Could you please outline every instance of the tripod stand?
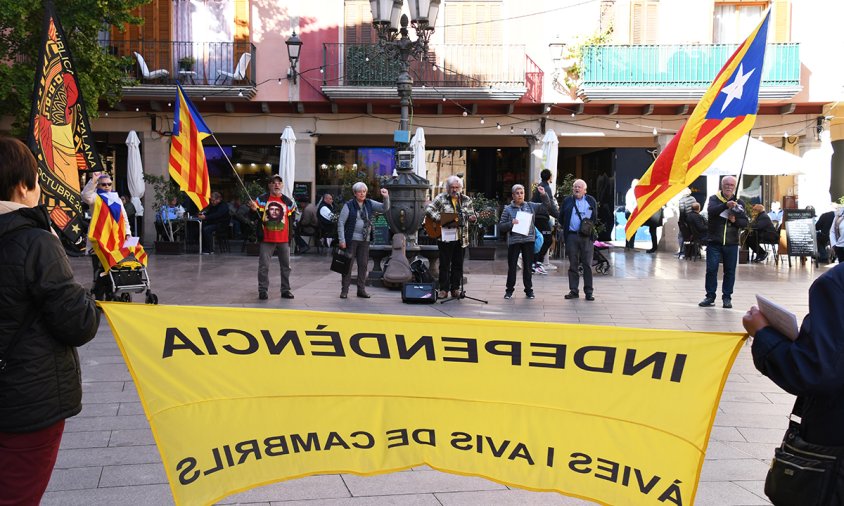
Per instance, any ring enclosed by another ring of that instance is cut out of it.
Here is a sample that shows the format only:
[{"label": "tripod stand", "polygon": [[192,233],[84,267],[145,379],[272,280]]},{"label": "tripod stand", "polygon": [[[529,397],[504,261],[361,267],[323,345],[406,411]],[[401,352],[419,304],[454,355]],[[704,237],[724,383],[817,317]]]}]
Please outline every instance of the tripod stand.
[{"label": "tripod stand", "polygon": [[[465,250],[462,246],[463,243],[464,233],[462,224],[465,217],[462,206],[462,193],[457,195],[457,203],[456,210],[458,222],[458,236],[457,241],[460,246],[459,250],[465,257]],[[459,293],[458,297],[448,298],[439,302],[442,304],[457,300],[468,299],[483,303],[488,305],[488,301],[466,295],[464,284],[465,277],[461,271]]]}]

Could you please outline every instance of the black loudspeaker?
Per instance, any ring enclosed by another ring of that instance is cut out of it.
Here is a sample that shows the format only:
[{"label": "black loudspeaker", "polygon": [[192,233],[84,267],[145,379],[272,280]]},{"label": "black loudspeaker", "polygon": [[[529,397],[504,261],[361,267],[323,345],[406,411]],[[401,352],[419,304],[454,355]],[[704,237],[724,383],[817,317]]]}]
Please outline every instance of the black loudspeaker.
[{"label": "black loudspeaker", "polygon": [[402,283],[402,302],[407,303],[421,303],[432,304],[437,301],[437,295],[434,283],[419,283],[411,282],[411,283]]}]

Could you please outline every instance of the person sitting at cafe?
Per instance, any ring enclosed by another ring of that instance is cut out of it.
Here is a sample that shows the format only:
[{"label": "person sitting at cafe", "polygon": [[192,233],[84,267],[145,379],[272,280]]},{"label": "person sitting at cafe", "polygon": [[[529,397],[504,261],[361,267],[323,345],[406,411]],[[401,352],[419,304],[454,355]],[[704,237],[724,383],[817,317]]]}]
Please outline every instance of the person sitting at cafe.
[{"label": "person sitting at cafe", "polygon": [[767,253],[761,245],[775,243],[777,239],[776,230],[770,218],[762,204],[755,204],[752,209],[755,214],[755,216],[750,223],[750,232],[747,237],[746,246],[753,251],[755,256],[753,262],[759,263],[764,261],[767,257]]},{"label": "person sitting at cafe", "polygon": [[229,227],[230,217],[228,205],[222,201],[222,195],[218,192],[212,192],[209,205],[196,216],[202,223],[202,247],[203,249],[202,254],[213,254],[213,236],[219,230],[225,229]]},{"label": "person sitting at cafe", "polygon": [[337,216],[333,208],[333,204],[334,200],[332,194],[326,193],[322,197],[317,209],[320,232],[321,237],[324,241],[326,246],[330,247],[332,241],[337,237]]},{"label": "person sitting at cafe", "polygon": [[304,205],[304,207],[299,220],[297,224],[296,235],[297,253],[302,254],[307,253],[310,249],[307,238],[317,235],[319,224],[317,211],[317,207],[311,202],[305,205],[303,201],[300,205]]}]

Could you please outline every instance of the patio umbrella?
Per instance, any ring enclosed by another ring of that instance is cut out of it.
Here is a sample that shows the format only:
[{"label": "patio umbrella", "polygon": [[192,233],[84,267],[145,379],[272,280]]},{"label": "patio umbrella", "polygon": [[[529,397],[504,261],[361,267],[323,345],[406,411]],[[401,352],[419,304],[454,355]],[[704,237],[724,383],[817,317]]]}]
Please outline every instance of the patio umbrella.
[{"label": "patio umbrella", "polygon": [[425,139],[423,127],[419,127],[410,142],[410,147],[413,153],[413,169],[415,174],[423,178],[427,178],[427,168],[425,158]]},{"label": "patio umbrella", "polygon": [[140,143],[139,139],[135,131],[131,130],[128,135],[125,142],[128,148],[127,167],[127,180],[131,201],[136,211],[136,223],[131,224],[133,233],[137,234],[137,217],[144,215],[144,209],[140,199],[144,196],[145,190],[145,184],[143,176],[143,169],[141,156],[139,147]]},{"label": "patio umbrella", "polygon": [[547,130],[541,142],[543,154],[544,167],[551,171],[551,178],[549,182],[552,190],[556,191],[556,187],[555,182],[557,170],[558,148],[559,141],[554,130]]},{"label": "patio umbrella", "polygon": [[295,146],[296,138],[291,126],[286,126],[280,138],[281,140],[279,174],[282,178],[284,184],[282,193],[293,200],[293,191],[295,175]]}]

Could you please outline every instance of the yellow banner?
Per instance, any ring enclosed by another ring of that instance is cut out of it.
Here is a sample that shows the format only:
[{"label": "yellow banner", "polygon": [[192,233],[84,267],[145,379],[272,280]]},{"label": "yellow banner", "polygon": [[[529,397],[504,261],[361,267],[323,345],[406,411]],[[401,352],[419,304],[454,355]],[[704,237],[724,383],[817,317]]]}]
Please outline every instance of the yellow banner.
[{"label": "yellow banner", "polygon": [[313,474],[339,472],[378,474],[425,464],[446,472],[479,476],[526,489],[555,491],[608,504],[693,504],[707,442],[724,382],[742,342],[742,334],[689,332],[562,324],[234,308],[159,306],[101,303],[131,372],[160,451],[177,504],[206,504],[255,486]]}]

